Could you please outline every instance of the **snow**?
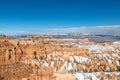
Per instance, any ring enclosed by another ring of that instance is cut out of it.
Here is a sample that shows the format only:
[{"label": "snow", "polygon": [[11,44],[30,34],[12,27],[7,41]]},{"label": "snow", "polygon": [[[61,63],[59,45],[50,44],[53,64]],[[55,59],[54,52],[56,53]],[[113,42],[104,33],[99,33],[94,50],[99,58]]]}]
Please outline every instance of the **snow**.
[{"label": "snow", "polygon": [[48,68],[49,64],[45,61],[43,65],[43,66],[47,66]]},{"label": "snow", "polygon": [[112,60],[111,59],[107,59],[108,63],[111,64],[112,64]]},{"label": "snow", "polygon": [[67,62],[68,64],[67,60],[65,63],[64,61],[64,65],[60,68],[64,69],[67,69]]},{"label": "snow", "polygon": [[51,61],[51,66],[54,66],[54,61]]},{"label": "snow", "polygon": [[74,60],[73,56],[70,56],[69,58],[71,62],[74,62]]},{"label": "snow", "polygon": [[68,63],[68,68],[67,69],[68,71],[73,70],[72,63]]},{"label": "snow", "polygon": [[80,80],[84,80],[84,76],[80,73],[75,73],[74,76]]},{"label": "snow", "polygon": [[115,49],[111,46],[105,46],[103,47],[98,44],[94,44],[90,45],[86,45],[78,46],[80,48],[87,48],[91,51],[101,52],[102,51],[115,51]]},{"label": "snow", "polygon": [[118,61],[116,61],[118,67],[119,65],[120,67],[120,62]]},{"label": "snow", "polygon": [[113,57],[117,57],[120,56],[116,53],[113,53],[112,55]]},{"label": "snow", "polygon": [[84,57],[78,56],[74,56],[77,62],[82,62],[80,63],[85,62],[89,59]]},{"label": "snow", "polygon": [[56,57],[53,59],[56,61],[60,60]]},{"label": "snow", "polygon": [[78,78],[80,80],[85,80],[85,77],[88,77],[92,79],[93,80],[100,80],[95,76],[100,76],[100,73],[99,72],[91,73],[77,73],[77,71],[74,75],[74,77]]},{"label": "snow", "polygon": [[60,58],[61,61],[66,61],[62,58]]},{"label": "snow", "polygon": [[115,45],[119,45],[120,43],[120,41],[117,41],[112,43]]},{"label": "snow", "polygon": [[91,72],[90,76],[92,79],[93,80],[100,80],[92,73]]}]

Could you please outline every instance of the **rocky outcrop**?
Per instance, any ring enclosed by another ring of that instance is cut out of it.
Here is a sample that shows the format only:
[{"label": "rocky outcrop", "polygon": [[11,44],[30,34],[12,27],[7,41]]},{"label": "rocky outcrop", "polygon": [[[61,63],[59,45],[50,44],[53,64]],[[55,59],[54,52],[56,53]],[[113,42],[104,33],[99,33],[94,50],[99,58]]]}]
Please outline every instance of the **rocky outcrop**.
[{"label": "rocky outcrop", "polygon": [[[80,79],[80,75],[84,80],[89,79],[96,80],[113,79],[111,80],[119,79],[119,75],[115,74],[112,73],[114,72],[118,72],[120,69],[120,61],[119,57],[120,53],[120,46],[116,46],[117,43],[97,43],[91,42],[87,39],[76,39],[78,40],[72,39],[56,39],[51,37],[43,36],[37,36],[31,37],[27,36],[27,37],[13,39],[6,36],[2,36],[4,37],[0,37],[1,41],[0,42],[0,80],[4,80],[2,79],[9,80],[58,80],[78,80]],[[112,75],[105,74],[107,72],[114,74]],[[104,72],[102,73],[99,72]]]}]

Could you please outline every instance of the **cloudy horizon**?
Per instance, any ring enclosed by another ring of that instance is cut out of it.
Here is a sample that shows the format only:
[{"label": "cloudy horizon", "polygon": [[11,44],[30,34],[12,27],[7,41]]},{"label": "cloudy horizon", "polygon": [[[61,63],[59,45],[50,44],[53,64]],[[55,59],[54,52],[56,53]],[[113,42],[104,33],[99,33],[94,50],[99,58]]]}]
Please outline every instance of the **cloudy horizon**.
[{"label": "cloudy horizon", "polygon": [[85,26],[77,27],[63,28],[59,28],[45,29],[37,30],[25,31],[21,31],[17,32],[19,31],[15,32],[4,32],[0,31],[0,34],[11,35],[9,36],[16,35],[20,35],[33,34],[48,35],[62,35],[70,33],[80,33],[86,35],[88,34],[93,35],[99,34],[103,35],[107,35],[120,36],[120,25],[110,25],[112,26],[108,25],[106,26]]}]

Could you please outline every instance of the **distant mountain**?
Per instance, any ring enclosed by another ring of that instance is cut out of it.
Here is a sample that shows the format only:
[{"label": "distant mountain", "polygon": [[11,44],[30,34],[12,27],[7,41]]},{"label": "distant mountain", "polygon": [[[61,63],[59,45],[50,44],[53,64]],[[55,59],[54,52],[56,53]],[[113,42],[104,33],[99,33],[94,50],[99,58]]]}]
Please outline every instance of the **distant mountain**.
[{"label": "distant mountain", "polygon": [[80,39],[87,38],[92,41],[99,42],[106,42],[119,41],[120,40],[120,36],[106,35],[97,35],[99,34],[95,35],[89,35],[91,34],[87,35],[79,34],[74,33],[76,34],[72,33],[70,33],[66,35],[51,35],[55,38],[63,38],[61,39],[67,38]]},{"label": "distant mountain", "polygon": [[85,27],[87,26],[83,27],[85,26],[81,27],[77,27],[69,28],[62,28],[58,29],[60,28],[52,29],[48,29],[44,30],[32,31],[39,34],[52,35],[69,35],[67,34],[73,35],[71,34],[76,35],[82,35],[80,34],[85,35],[109,35],[116,36],[120,36],[120,25],[115,25],[111,26],[92,26],[94,27],[90,26]]},{"label": "distant mountain", "polygon": [[[51,36],[55,38],[59,38],[62,39],[66,38],[79,39],[87,38],[92,41],[97,42],[109,42],[116,41],[120,41],[120,36],[110,35],[96,34],[89,34],[75,33],[70,33],[66,34],[55,34],[53,35],[49,34],[51,35],[48,34],[43,36]],[[31,36],[40,35],[41,37],[41,34],[18,34],[10,36],[11,37],[17,38],[20,37],[24,37]]]},{"label": "distant mountain", "polygon": [[27,32],[23,31],[19,32],[15,32],[11,33],[13,32],[8,32],[6,33],[0,32],[0,34],[4,34],[12,37],[24,37],[29,35],[33,36],[31,35],[51,35],[56,38],[77,38],[75,39],[82,38],[87,38],[94,41],[98,42],[111,41],[115,41],[120,40],[120,25],[113,25],[109,26],[92,26],[94,27],[89,26],[85,27],[87,26],[80,27],[66,28],[62,28],[58,29],[60,28],[52,29],[39,30]]}]

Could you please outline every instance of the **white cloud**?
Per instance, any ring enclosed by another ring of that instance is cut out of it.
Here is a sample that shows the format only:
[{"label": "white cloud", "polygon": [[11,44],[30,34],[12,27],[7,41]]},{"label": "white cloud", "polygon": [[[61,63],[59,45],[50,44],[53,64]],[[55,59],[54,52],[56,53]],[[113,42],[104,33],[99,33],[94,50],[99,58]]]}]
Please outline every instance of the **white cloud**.
[{"label": "white cloud", "polygon": [[52,29],[42,30],[36,31],[36,33],[41,34],[61,34],[74,33],[81,33],[94,34],[98,34],[109,35],[113,35],[120,36],[120,25],[113,25],[109,26],[110,25],[106,26],[85,26],[79,27],[65,28]]},{"label": "white cloud", "polygon": [[[29,31],[25,31],[13,32],[7,32],[5,33],[4,31],[5,34],[10,35],[14,35],[29,34],[48,34],[46,35],[60,34],[75,33],[90,34],[99,34],[103,35],[101,34],[106,35],[113,35],[120,36],[120,25],[109,25],[105,26],[83,26],[79,27],[65,28],[61,28],[47,29]],[[1,33],[3,33],[2,31]]]}]

